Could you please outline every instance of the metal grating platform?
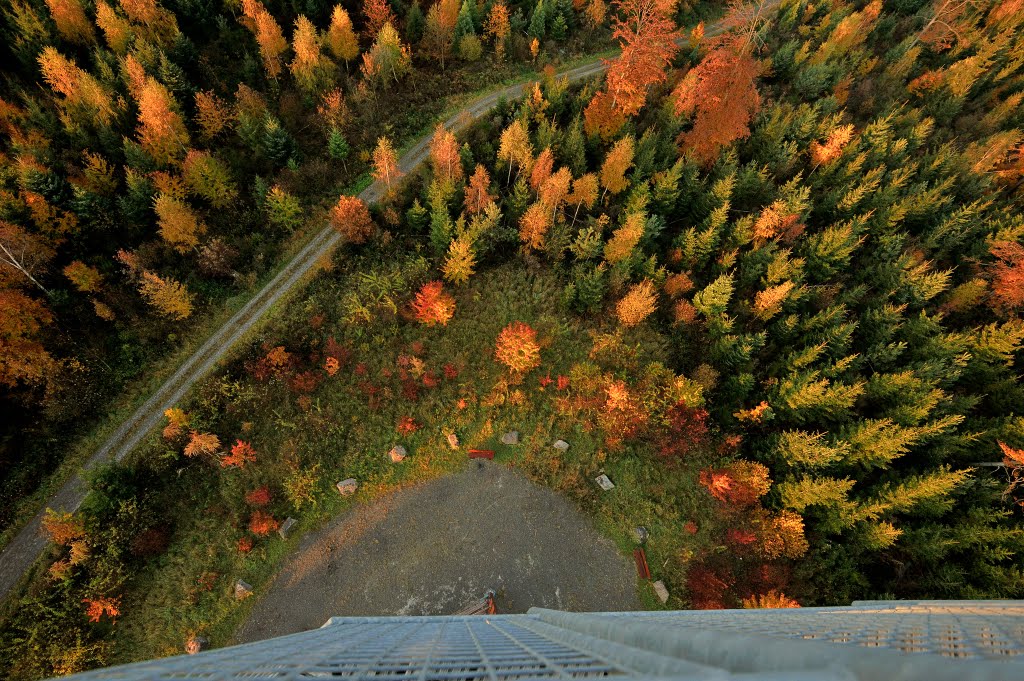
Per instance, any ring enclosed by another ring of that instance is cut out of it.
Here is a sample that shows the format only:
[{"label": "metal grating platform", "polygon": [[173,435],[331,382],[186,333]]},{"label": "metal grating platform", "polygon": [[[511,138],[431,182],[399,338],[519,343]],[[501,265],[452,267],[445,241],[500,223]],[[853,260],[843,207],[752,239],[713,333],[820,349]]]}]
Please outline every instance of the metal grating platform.
[{"label": "metal grating platform", "polygon": [[583,679],[597,677],[756,681],[861,681],[891,679],[902,681],[1024,681],[1024,602],[870,602],[835,608],[607,613],[581,614],[535,609],[524,615],[423,617],[333,618],[318,630],[223,649],[83,673],[67,679],[273,679],[476,680]]}]

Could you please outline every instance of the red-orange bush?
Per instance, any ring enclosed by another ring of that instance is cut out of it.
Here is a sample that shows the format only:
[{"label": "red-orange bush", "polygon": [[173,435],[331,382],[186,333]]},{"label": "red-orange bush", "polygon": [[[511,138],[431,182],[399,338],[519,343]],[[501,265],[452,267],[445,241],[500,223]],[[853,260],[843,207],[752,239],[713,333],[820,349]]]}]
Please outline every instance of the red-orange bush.
[{"label": "red-orange bush", "polygon": [[496,344],[495,356],[497,360],[508,367],[512,371],[518,373],[524,373],[540,365],[540,347],[537,341],[537,332],[525,323],[517,321],[506,326],[499,335]]},{"label": "red-orange bush", "polygon": [[249,529],[255,536],[266,536],[271,532],[277,530],[280,523],[269,514],[261,510],[257,510],[252,514],[249,524]]}]

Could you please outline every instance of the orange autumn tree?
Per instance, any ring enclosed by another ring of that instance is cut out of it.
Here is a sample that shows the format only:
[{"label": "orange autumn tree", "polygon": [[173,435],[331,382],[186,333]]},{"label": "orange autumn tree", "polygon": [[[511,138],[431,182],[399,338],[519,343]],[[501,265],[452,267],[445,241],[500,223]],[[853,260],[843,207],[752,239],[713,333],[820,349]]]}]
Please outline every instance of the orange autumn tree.
[{"label": "orange autumn tree", "polygon": [[187,414],[180,408],[173,407],[166,410],[164,414],[168,421],[162,432],[162,436],[166,439],[174,439],[180,435],[188,424],[189,420]]},{"label": "orange autumn tree", "polygon": [[331,85],[333,77],[333,67],[331,63],[322,53],[320,47],[320,39],[316,29],[307,17],[300,15],[296,20],[292,43],[294,56],[289,66],[292,76],[301,89],[308,94],[315,94]]},{"label": "orange autumn tree", "polygon": [[463,177],[463,171],[458,142],[455,135],[443,126],[440,122],[436,127],[430,143],[430,158],[434,176],[445,182],[458,183]]},{"label": "orange autumn tree", "polygon": [[90,622],[98,623],[104,615],[112,619],[116,618],[120,613],[120,598],[115,598],[97,597],[95,598],[85,598],[82,602],[86,604],[86,614]]},{"label": "orange autumn tree", "polygon": [[64,121],[66,125],[83,124],[94,119],[103,124],[109,123],[114,115],[114,105],[111,96],[94,77],[78,67],[52,47],[48,46],[43,49],[38,58],[43,79],[55,92],[63,97],[60,103],[65,113]]},{"label": "orange autumn tree", "polygon": [[529,138],[529,134],[521,119],[516,119],[501,133],[498,158],[507,162],[509,166],[507,182],[511,181],[512,166],[516,166],[518,172],[522,172],[530,168],[533,162],[533,148]]},{"label": "orange autumn tree", "polygon": [[490,193],[490,177],[486,167],[478,163],[465,191],[464,202],[467,213],[473,215],[484,211],[494,203],[494,198]]},{"label": "orange autumn tree", "polygon": [[600,182],[606,192],[617,194],[626,188],[629,184],[624,174],[632,167],[634,152],[634,141],[632,135],[626,135],[616,143],[608,153],[602,165],[600,172]]},{"label": "orange autumn tree", "polygon": [[183,254],[199,245],[199,237],[206,232],[206,226],[185,202],[179,200],[167,194],[161,193],[154,199],[154,208],[158,218],[158,225],[161,237],[179,253]]},{"label": "orange autumn tree", "polygon": [[184,155],[189,142],[188,133],[173,97],[166,87],[152,77],[147,77],[145,83],[137,93],[139,111],[138,120],[138,139],[143,148],[158,164],[165,165]]},{"label": "orange autumn tree", "polygon": [[394,26],[398,25],[397,20],[392,10],[388,0],[364,0],[363,7],[363,13],[366,20],[364,33],[368,36],[373,37],[377,36],[381,29],[387,24]]},{"label": "orange autumn tree", "polygon": [[342,195],[330,213],[330,224],[352,244],[364,244],[373,233],[374,225],[367,206],[364,201],[357,197]]},{"label": "orange autumn tree", "polygon": [[653,284],[648,278],[632,286],[625,296],[616,303],[616,314],[621,324],[626,327],[633,327],[640,323],[656,310],[657,302],[657,295]]},{"label": "orange autumn tree", "polygon": [[608,61],[606,84],[614,107],[625,116],[634,116],[643,106],[650,86],[664,82],[667,78],[666,70],[678,50],[676,41],[680,36],[674,21],[675,0],[616,0],[618,15],[612,20],[613,38],[619,41],[622,54],[616,59]]},{"label": "orange autumn tree", "polygon": [[94,41],[95,37],[91,22],[86,15],[80,0],[46,0],[46,4],[62,38],[71,42],[86,45]]},{"label": "orange autumn tree", "polygon": [[540,365],[540,346],[537,340],[537,335],[536,331],[523,322],[516,321],[511,323],[502,330],[497,339],[495,354],[496,360],[508,367],[513,373],[525,373]]},{"label": "orange autumn tree", "polygon": [[996,307],[1003,309],[1010,309],[1024,306],[1024,246],[1017,242],[997,241],[991,247],[991,253],[998,261],[991,267],[992,277],[992,293]]},{"label": "orange autumn tree", "polygon": [[543,249],[546,235],[551,226],[551,214],[547,207],[539,201],[530,205],[519,220],[519,232],[521,241],[530,248],[538,250]]},{"label": "orange autumn tree", "polygon": [[244,468],[246,463],[250,463],[256,460],[256,452],[250,443],[243,441],[239,439],[231,448],[230,452],[220,459],[220,463],[221,467],[231,467]]},{"label": "orange autumn tree", "polygon": [[54,361],[39,339],[42,329],[53,321],[53,315],[43,303],[16,290],[0,288],[0,385],[11,387],[42,383],[54,366]]},{"label": "orange autumn tree", "polygon": [[242,10],[247,20],[245,24],[255,35],[267,74],[271,78],[276,79],[282,70],[282,54],[288,49],[288,43],[284,37],[280,26],[260,0],[242,0]]},{"label": "orange autumn tree", "polygon": [[212,140],[220,133],[226,129],[231,121],[231,115],[226,103],[211,91],[197,92],[195,96],[196,114],[193,120],[200,127],[201,137],[207,140]]},{"label": "orange autumn tree", "polygon": [[149,271],[143,271],[140,276],[139,291],[143,298],[162,315],[176,321],[187,319],[192,314],[192,295],[183,284],[169,277],[161,277]]},{"label": "orange autumn tree", "polygon": [[495,57],[498,62],[502,61],[504,57],[506,41],[511,32],[510,17],[509,11],[507,6],[504,2],[500,1],[493,4],[485,24],[485,33],[493,37],[494,43]]},{"label": "orange autumn tree", "polygon": [[201,433],[197,431],[191,431],[189,441],[186,445],[183,452],[187,457],[191,457],[216,454],[220,449],[221,443],[218,436],[212,433]]},{"label": "orange autumn tree", "polygon": [[378,139],[377,145],[373,153],[373,167],[372,176],[377,180],[385,183],[390,191],[393,181],[404,175],[399,168],[397,155],[389,138],[383,136]]},{"label": "orange autumn tree", "polygon": [[344,61],[347,69],[350,62],[358,56],[359,50],[358,40],[355,34],[349,14],[341,5],[336,5],[333,10],[330,24],[325,39],[326,45],[335,59]]},{"label": "orange autumn tree", "polygon": [[698,65],[689,71],[673,93],[676,114],[692,116],[693,123],[690,130],[680,134],[679,143],[702,163],[709,163],[717,157],[722,147],[750,135],[749,123],[760,107],[761,99],[754,81],[760,75],[762,67],[752,54],[755,40],[754,29],[762,21],[760,13],[752,13],[750,6],[734,5],[725,21],[736,30],[710,40],[713,48]]},{"label": "orange autumn tree", "polygon": [[453,316],[455,309],[455,299],[443,290],[443,283],[439,281],[434,281],[423,285],[415,297],[412,306],[418,321],[427,326],[446,325]]}]

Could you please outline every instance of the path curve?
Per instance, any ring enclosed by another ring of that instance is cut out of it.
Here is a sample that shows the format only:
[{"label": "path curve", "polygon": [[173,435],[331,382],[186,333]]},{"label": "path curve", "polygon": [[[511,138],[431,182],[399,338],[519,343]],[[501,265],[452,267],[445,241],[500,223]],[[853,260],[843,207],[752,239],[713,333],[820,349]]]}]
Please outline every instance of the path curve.
[{"label": "path curve", "polygon": [[[328,226],[315,236],[284,268],[208,339],[198,350],[182,363],[175,373],[104,442],[84,465],[81,473],[76,474],[45,502],[43,509],[22,528],[0,554],[0,601],[7,597],[30,567],[41,557],[49,542],[40,528],[46,507],[71,513],[79,508],[87,492],[83,473],[109,461],[121,461],[161,420],[165,411],[178,404],[191,387],[214,368],[217,363],[263,316],[337,245],[342,237]],[[503,88],[478,98],[443,123],[447,129],[459,132],[493,109],[500,99],[518,99],[538,81],[531,81]],[[398,164],[403,173],[409,173],[428,158],[432,133],[422,138],[402,156]],[[573,82],[600,75],[607,67],[603,60],[561,72]],[[376,182],[358,195],[369,204],[378,201],[384,194],[382,183]]]},{"label": "path curve", "polygon": [[525,613],[531,606],[582,612],[640,610],[634,565],[567,498],[498,463],[480,461],[455,474],[410,487],[367,504],[358,504],[321,529],[303,536],[301,544],[263,591],[250,616],[234,636],[238,644],[319,628],[332,616],[448,615],[481,598],[487,589],[494,589],[499,613]]}]

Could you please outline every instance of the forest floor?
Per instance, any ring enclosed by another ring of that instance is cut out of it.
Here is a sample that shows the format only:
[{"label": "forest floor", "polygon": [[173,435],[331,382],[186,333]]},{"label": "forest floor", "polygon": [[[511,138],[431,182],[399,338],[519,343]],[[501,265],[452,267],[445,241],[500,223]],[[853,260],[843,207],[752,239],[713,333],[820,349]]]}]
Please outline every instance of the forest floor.
[{"label": "forest floor", "polygon": [[[0,555],[0,599],[6,597],[43,553],[49,541],[41,534],[41,522],[45,509],[75,511],[81,504],[87,491],[84,480],[90,470],[111,460],[120,461],[159,423],[167,409],[177,404],[192,386],[215,367],[229,351],[253,331],[263,318],[316,269],[341,239],[329,226],[317,234],[223,325],[215,329],[203,344],[180,364],[175,372],[129,417],[109,436],[81,466],[81,471],[69,477],[40,507],[38,513],[13,536]],[[448,118],[444,124],[449,129],[460,130],[490,111],[499,101],[521,97],[536,80],[529,79],[520,83],[500,88],[472,99]],[[400,159],[400,169],[407,174],[428,157],[432,132],[411,145]],[[602,61],[590,60],[561,73],[572,82],[600,75],[607,68]],[[380,183],[373,183],[358,195],[369,204],[383,196],[384,188]]]},{"label": "forest floor", "polygon": [[249,642],[317,628],[333,616],[447,615],[482,597],[487,589],[495,589],[499,613],[518,613],[535,606],[578,611],[630,610],[639,608],[633,566],[610,540],[600,535],[579,509],[564,497],[533,482],[503,464],[482,461],[469,463],[461,472],[400,491],[369,504],[357,506],[320,530],[307,535],[256,605],[237,635],[237,642]]}]

